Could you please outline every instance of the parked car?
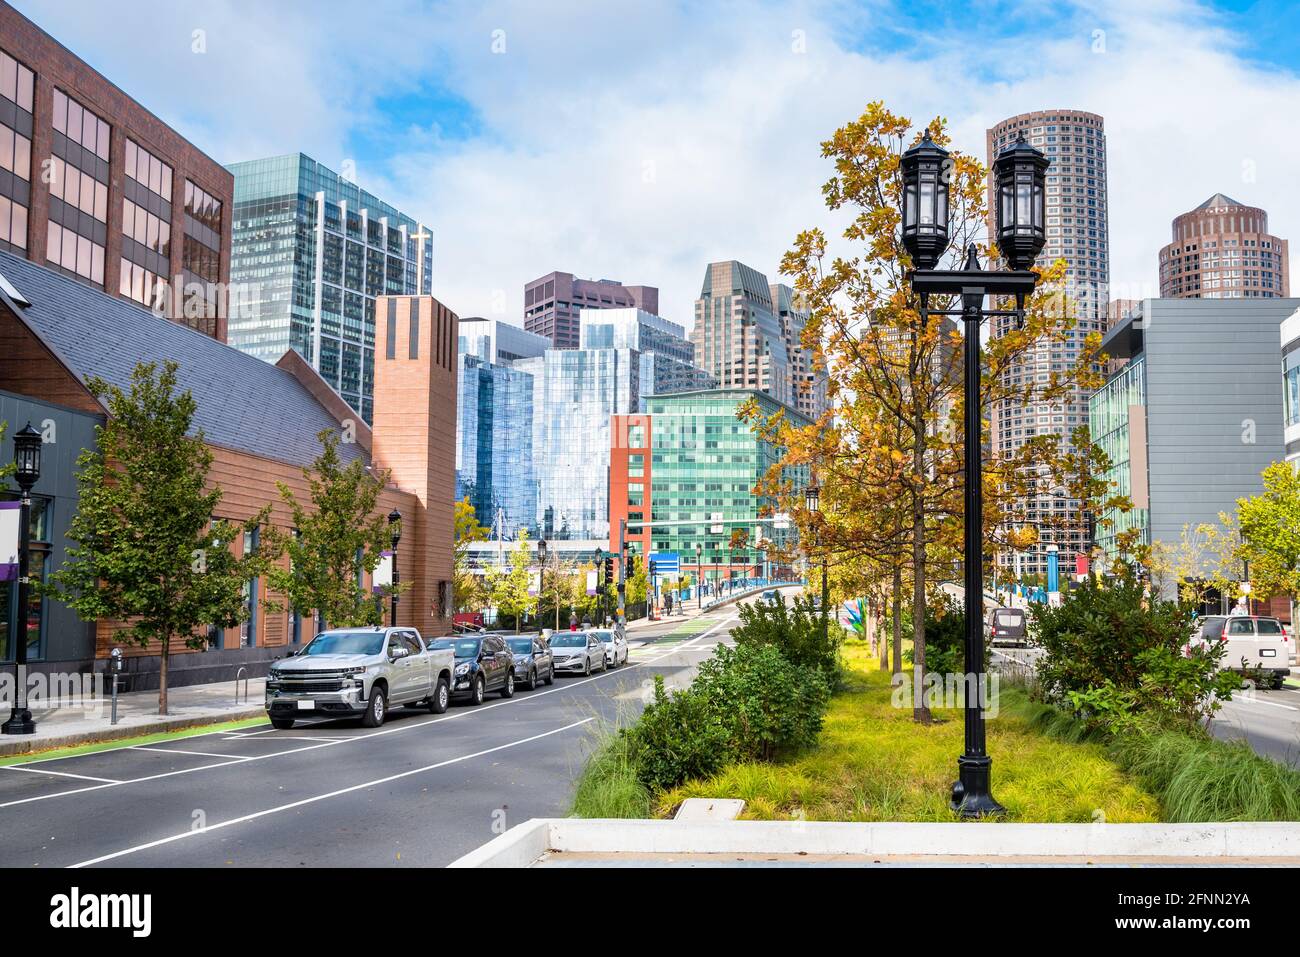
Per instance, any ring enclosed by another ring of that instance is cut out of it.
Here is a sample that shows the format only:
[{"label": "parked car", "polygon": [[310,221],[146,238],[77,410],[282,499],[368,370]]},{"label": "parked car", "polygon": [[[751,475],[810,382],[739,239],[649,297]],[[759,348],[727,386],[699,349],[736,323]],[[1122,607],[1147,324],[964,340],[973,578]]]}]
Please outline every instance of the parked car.
[{"label": "parked car", "polygon": [[989,610],[986,631],[991,645],[1028,645],[1028,635],[1025,609],[1010,607],[999,607]]},{"label": "parked car", "polygon": [[567,672],[589,675],[596,671],[603,671],[606,667],[606,661],[604,643],[592,632],[557,632],[551,637],[550,644],[556,673]]},{"label": "parked car", "polygon": [[591,631],[603,643],[605,650],[605,661],[607,667],[617,667],[627,662],[629,654],[629,647],[624,633],[610,629],[598,629]]},{"label": "parked car", "polygon": [[507,637],[505,640],[514,657],[514,669],[529,690],[536,689],[539,680],[550,686],[554,681],[554,665],[552,652],[540,635]]},{"label": "parked car", "polygon": [[492,634],[438,639],[433,646],[436,650],[449,650],[454,653],[455,661],[451,694],[454,699],[467,699],[474,705],[482,704],[488,692],[499,691],[502,698],[512,698],[515,691],[514,656],[506,644],[503,636]]},{"label": "parked car", "polygon": [[448,706],[454,656],[444,650],[427,648],[416,628],[330,629],[321,633],[295,654],[272,665],[266,682],[265,707],[275,729],[291,729],[297,719],[312,716],[343,717],[360,715],[363,726],[376,727],[382,725],[391,704],[426,704],[433,713],[443,713]]},{"label": "parked car", "polygon": [[1289,636],[1279,619],[1273,617],[1244,615],[1212,615],[1202,620],[1193,642],[1215,642],[1223,645],[1224,652],[1219,661],[1220,668],[1240,673],[1247,677],[1256,678],[1279,690],[1290,673],[1291,644]]}]

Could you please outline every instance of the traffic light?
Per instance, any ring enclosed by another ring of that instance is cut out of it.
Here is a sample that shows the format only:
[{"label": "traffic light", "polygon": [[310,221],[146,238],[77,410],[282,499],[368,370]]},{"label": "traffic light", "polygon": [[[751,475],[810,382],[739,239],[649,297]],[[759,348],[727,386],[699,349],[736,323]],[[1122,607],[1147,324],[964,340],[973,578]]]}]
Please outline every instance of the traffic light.
[{"label": "traffic light", "polygon": [[614,559],[611,555],[603,560],[603,581],[607,583],[614,581],[614,574],[615,570]]},{"label": "traffic light", "polygon": [[648,570],[650,578],[654,578],[656,574],[656,560],[652,559],[649,562]]},{"label": "traffic light", "polygon": [[625,558],[625,579],[630,579],[633,577],[635,570],[635,566],[634,555],[628,554]]}]

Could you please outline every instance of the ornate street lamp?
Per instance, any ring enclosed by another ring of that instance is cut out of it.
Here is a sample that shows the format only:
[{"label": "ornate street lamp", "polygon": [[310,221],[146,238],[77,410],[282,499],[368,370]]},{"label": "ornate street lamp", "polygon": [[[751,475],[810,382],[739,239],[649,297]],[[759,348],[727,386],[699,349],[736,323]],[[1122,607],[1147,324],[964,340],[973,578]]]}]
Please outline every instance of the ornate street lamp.
[{"label": "ornate street lamp", "polygon": [[17,601],[14,613],[16,641],[15,662],[15,701],[10,717],[0,729],[3,734],[33,734],[36,728],[27,704],[26,674],[28,639],[30,580],[29,576],[30,554],[30,540],[31,490],[40,478],[43,436],[29,423],[14,436],[15,458],[15,479],[20,488],[18,572]]},{"label": "ornate street lamp", "polygon": [[1022,130],[1014,143],[999,154],[994,163],[996,242],[1003,257],[1012,270],[1029,270],[1045,244],[1044,214],[1045,210],[1045,176],[1050,160],[1026,141]]},{"label": "ornate street lamp", "polygon": [[544,590],[544,574],[548,553],[548,543],[544,538],[538,541],[539,574],[537,615],[540,629],[542,617],[542,606]]},{"label": "ornate street lamp", "polygon": [[[823,547],[821,566],[821,594],[823,634],[823,641],[829,643],[829,620],[828,613],[829,599],[827,553]],[[806,510],[814,517],[814,522],[820,531],[820,490],[814,475],[804,490]],[[821,545],[820,540],[817,544]]]},{"label": "ornate street lamp", "polygon": [[920,142],[903,154],[899,163],[903,180],[902,239],[916,269],[933,269],[949,245],[948,219],[951,160],[948,152],[934,143],[927,128]]},{"label": "ornate street lamp", "polygon": [[[968,246],[960,270],[934,269],[947,245],[947,182],[936,174],[948,155],[930,141],[928,131],[919,143],[903,155],[900,165],[903,178],[903,244],[913,258],[912,289],[919,297],[922,325],[932,311],[964,320],[965,458],[964,522],[965,660],[967,674],[975,676],[975,693],[965,696],[965,750],[958,760],[958,780],[951,789],[951,806],[966,818],[1006,813],[990,792],[991,762],[986,752],[983,604],[982,424],[980,326],[985,317],[1006,316],[1023,325],[1025,297],[1032,293],[1039,277],[1029,269],[1044,245],[1045,173],[1050,161],[1021,137],[994,160],[995,239],[1010,270],[982,270],[974,243]],[[929,310],[930,295],[960,296],[961,310]],[[1014,296],[1015,309],[984,309],[986,296]],[[943,183],[943,204],[939,200],[938,184]]]},{"label": "ornate street lamp", "polygon": [[400,537],[401,513],[396,509],[392,509],[387,518],[389,526],[392,557],[392,567],[390,605],[391,625],[397,627],[397,610],[398,600],[397,587],[400,581],[400,576],[398,570],[397,554]]}]

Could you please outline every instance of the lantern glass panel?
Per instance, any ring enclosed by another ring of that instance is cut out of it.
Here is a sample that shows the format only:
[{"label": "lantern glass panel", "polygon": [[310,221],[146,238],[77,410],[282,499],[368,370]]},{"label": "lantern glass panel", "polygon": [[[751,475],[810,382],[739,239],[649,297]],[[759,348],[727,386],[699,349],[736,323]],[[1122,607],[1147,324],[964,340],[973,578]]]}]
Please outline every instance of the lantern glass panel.
[{"label": "lantern glass panel", "polygon": [[927,178],[920,183],[920,225],[932,227],[935,223],[934,213],[935,201],[935,184]]},{"label": "lantern glass panel", "polygon": [[914,182],[910,182],[905,186],[904,207],[904,225],[907,227],[912,227],[916,225],[918,198],[917,193],[917,184]]}]

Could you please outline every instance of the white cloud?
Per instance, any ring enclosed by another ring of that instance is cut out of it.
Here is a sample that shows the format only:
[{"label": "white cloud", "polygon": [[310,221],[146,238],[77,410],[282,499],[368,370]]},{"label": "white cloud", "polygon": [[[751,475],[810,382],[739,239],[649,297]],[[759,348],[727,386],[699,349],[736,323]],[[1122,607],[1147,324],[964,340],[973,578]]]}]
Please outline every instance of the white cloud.
[{"label": "white cloud", "polygon": [[[1295,74],[1246,62],[1234,38],[1206,11],[1178,0],[1144,3],[1085,2],[1049,19],[1034,37],[1000,37],[988,24],[1008,7],[974,4],[969,23],[956,17],[914,40],[906,56],[872,51],[908,29],[882,5],[823,4],[621,5],[488,3],[429,7],[404,2],[327,8],[274,4],[145,5],[128,21],[116,5],[19,3],[57,37],[222,161],[301,149],[336,167],[349,150],[350,133],[375,121],[375,97],[410,91],[431,78],[474,105],[482,134],[460,142],[415,119],[393,141],[390,155],[360,165],[362,185],[436,228],[435,293],[461,315],[492,314],[494,298],[504,291],[507,318],[520,321],[523,282],[552,269],[660,286],[662,312],[687,326],[707,261],[736,257],[776,278],[777,263],[800,228],[830,224],[819,190],[830,171],[818,144],[877,97],[919,121],[939,112],[951,119],[958,147],[979,154],[987,126],[1013,113],[1060,106],[1103,114],[1108,138],[1112,282],[1154,288],[1158,249],[1168,241],[1171,218],[1219,191],[1267,209],[1275,234],[1300,235],[1300,192],[1292,184],[1300,130],[1291,120],[1300,92]],[[191,29],[208,29],[208,60],[192,71]],[[1045,8],[1027,2],[1020,7],[1032,23]]]}]

